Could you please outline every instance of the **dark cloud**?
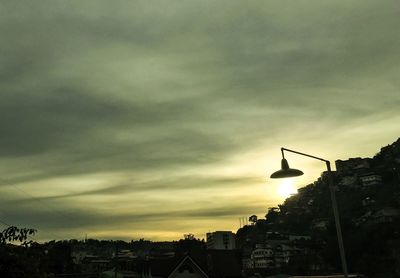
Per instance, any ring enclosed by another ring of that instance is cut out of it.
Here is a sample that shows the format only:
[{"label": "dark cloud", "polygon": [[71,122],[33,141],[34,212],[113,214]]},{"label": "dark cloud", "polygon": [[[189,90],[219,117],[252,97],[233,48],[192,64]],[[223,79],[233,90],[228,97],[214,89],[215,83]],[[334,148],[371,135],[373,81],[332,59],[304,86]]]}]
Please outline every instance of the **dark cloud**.
[{"label": "dark cloud", "polygon": [[[106,227],[110,225],[119,225],[123,226],[123,222],[128,226],[134,222],[145,224],[161,222],[169,222],[174,226],[173,222],[190,219],[194,221],[197,219],[210,219],[218,217],[234,219],[239,215],[261,209],[258,205],[238,205],[227,207],[223,206],[205,207],[201,209],[192,209],[172,210],[166,211],[161,209],[157,211],[149,212],[139,212],[121,213],[116,215],[112,213],[97,212],[93,212],[82,210],[49,210],[44,207],[38,208],[31,207],[30,205],[22,205],[18,210],[2,207],[2,213],[6,215],[6,220],[12,223],[13,219],[24,219],[24,223],[14,223],[34,228],[46,232],[48,229],[55,232],[60,229],[68,229],[102,227]],[[142,224],[141,228],[145,227]]]}]

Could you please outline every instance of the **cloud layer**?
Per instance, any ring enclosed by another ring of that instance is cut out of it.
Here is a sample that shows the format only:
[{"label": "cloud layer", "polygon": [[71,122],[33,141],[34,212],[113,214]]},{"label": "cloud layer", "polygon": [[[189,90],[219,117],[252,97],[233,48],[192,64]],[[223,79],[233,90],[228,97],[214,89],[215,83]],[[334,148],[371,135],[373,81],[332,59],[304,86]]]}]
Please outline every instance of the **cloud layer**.
[{"label": "cloud layer", "polygon": [[[201,237],[209,230],[237,229],[239,217],[251,214],[263,215],[267,208],[282,201],[276,192],[277,183],[265,180],[279,160],[279,147],[283,145],[313,152],[332,160],[354,156],[369,156],[399,136],[400,36],[397,29],[400,19],[397,1],[329,1],[306,0],[250,2],[234,1],[122,1],[111,3],[107,1],[21,1],[3,1],[0,5],[0,34],[2,38],[0,49],[0,187],[1,193],[0,218],[10,223],[38,228],[40,238],[97,236],[101,237],[175,239],[190,231]],[[293,157],[293,163],[303,163],[308,175],[298,181],[298,187],[312,180],[323,170],[319,164]]]}]

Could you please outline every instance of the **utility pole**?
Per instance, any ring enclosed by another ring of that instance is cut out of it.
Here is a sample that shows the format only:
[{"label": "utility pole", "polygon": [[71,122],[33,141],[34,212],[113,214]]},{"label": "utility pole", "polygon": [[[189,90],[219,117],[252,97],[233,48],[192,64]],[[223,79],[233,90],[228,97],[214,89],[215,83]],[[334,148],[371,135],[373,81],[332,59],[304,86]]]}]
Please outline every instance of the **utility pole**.
[{"label": "utility pole", "polygon": [[114,274],[114,278],[117,278],[118,268],[117,270],[118,264],[118,242],[116,242],[115,249],[115,263]]}]

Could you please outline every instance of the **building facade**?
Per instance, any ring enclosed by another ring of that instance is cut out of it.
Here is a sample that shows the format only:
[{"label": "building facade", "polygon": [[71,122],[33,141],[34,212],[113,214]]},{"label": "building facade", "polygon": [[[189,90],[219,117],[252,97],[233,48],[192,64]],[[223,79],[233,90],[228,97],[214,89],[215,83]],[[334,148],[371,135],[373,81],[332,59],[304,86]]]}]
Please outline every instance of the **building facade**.
[{"label": "building facade", "polygon": [[215,232],[211,232],[206,234],[206,238],[207,238],[206,244],[208,249],[223,250],[231,250],[235,249],[236,246],[235,241],[235,235],[233,232],[229,231],[217,231]]}]

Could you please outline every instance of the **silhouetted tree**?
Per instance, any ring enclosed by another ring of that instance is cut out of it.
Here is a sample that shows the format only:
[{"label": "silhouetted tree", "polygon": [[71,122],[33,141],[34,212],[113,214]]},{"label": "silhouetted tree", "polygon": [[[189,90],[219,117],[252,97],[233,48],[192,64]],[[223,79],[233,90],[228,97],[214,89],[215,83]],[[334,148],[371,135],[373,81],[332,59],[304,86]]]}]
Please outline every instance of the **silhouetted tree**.
[{"label": "silhouetted tree", "polygon": [[180,240],[179,241],[175,243],[175,247],[176,253],[177,255],[181,255],[191,253],[195,253],[202,252],[206,249],[206,245],[204,241],[204,240],[197,239],[192,235],[188,237],[185,234],[185,238]]},{"label": "silhouetted tree", "polygon": [[249,217],[249,221],[253,224],[251,225],[255,225],[257,222],[257,216],[255,215],[253,215]]},{"label": "silhouetted tree", "polygon": [[28,241],[28,236],[34,235],[36,231],[36,230],[28,228],[19,228],[15,226],[11,226],[0,232],[0,244],[4,245],[5,244],[17,241],[21,243],[21,245],[25,246],[29,246],[29,245],[34,242],[32,240]]},{"label": "silhouetted tree", "polygon": [[[44,260],[44,252],[43,248],[32,240],[28,240],[28,237],[34,235],[36,231],[34,229],[26,228],[20,228],[13,226],[11,226],[0,232],[0,277],[14,278],[19,277],[43,277],[46,269],[46,260]],[[15,242],[19,243],[19,245],[12,244]]]}]

